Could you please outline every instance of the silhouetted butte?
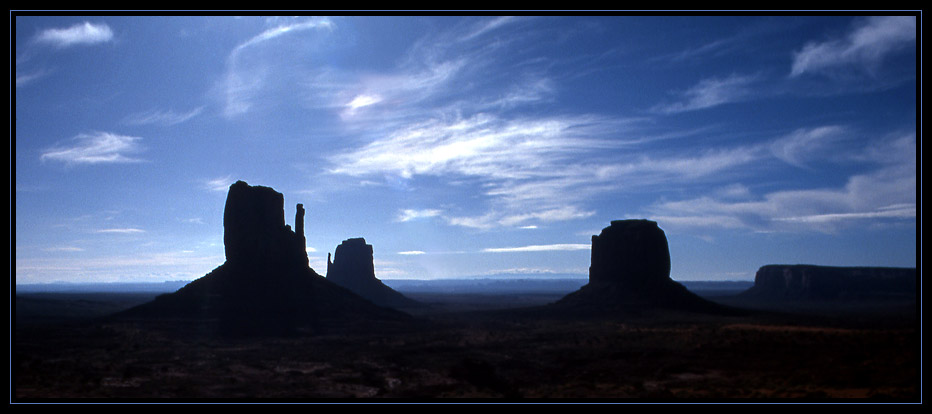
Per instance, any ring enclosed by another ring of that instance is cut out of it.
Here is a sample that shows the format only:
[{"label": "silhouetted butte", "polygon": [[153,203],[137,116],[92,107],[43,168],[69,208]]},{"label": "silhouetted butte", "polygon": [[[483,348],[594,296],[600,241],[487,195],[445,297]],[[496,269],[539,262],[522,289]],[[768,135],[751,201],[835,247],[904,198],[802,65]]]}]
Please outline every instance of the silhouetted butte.
[{"label": "silhouetted butte", "polygon": [[346,288],[378,305],[395,308],[409,308],[423,306],[420,303],[401,294],[385,284],[375,276],[373,246],[366,243],[365,238],[352,238],[343,241],[335,250],[332,263],[328,254],[327,280]]},{"label": "silhouetted butte", "polygon": [[173,293],[158,296],[155,300],[118,314],[121,318],[170,319],[215,321],[222,334],[288,334],[302,328],[320,328],[358,321],[382,321],[407,319],[407,314],[377,306],[346,289],[329,282],[308,266],[303,223],[304,209],[299,203],[296,215],[296,233],[284,221],[284,197],[270,187],[251,186],[241,180],[230,186],[224,211],[224,242],[226,261],[205,276],[195,280]]},{"label": "silhouetted butte", "polygon": [[647,220],[616,220],[592,238],[591,261],[588,284],[550,306],[563,312],[589,314],[623,314],[627,311],[640,311],[652,309],[668,309],[704,313],[731,313],[736,311],[704,299],[687,290],[684,286],[670,279],[671,262],[667,238],[656,222]]}]

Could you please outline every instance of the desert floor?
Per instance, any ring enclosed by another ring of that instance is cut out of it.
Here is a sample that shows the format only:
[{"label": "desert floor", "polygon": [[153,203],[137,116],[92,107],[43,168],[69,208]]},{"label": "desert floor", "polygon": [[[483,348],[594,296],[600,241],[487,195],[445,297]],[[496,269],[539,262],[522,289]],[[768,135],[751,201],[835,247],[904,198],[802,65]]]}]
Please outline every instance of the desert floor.
[{"label": "desert floor", "polygon": [[760,304],[726,296],[712,299],[731,305],[766,311],[733,318],[664,312],[654,312],[593,319],[518,316],[501,310],[513,306],[533,306],[557,299],[545,296],[435,294],[414,297],[432,306],[415,312],[414,323],[345,326],[275,338],[220,338],[209,333],[209,327],[191,323],[138,323],[106,321],[97,318],[151,298],[143,294],[35,294],[17,296],[16,315],[12,328],[12,402],[207,402],[244,401],[277,402],[484,402],[665,402],[698,401],[733,402],[919,402],[920,394],[921,331],[915,303]]}]

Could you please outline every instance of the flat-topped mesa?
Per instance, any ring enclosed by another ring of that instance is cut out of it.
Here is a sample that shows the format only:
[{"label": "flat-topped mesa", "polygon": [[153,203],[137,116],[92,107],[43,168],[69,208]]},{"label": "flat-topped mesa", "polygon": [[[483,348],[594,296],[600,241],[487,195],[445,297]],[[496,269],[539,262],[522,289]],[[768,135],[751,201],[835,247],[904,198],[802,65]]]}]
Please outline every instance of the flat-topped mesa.
[{"label": "flat-topped mesa", "polygon": [[284,196],[271,188],[260,186],[251,186],[242,181],[238,181],[230,186],[224,211],[224,237],[226,262],[237,265],[252,265],[278,263],[287,263],[307,266],[308,261],[303,234],[303,206],[299,204],[296,222],[297,233],[291,231],[290,227],[285,224],[284,215]]},{"label": "flat-topped mesa", "polygon": [[917,273],[915,268],[872,267],[842,267],[807,265],[767,265],[760,268],[756,273],[754,285],[742,295],[758,298],[780,300],[820,300],[843,299],[894,298],[914,298],[918,289]]},{"label": "flat-topped mesa", "polygon": [[665,234],[655,222],[647,220],[617,220],[611,222],[611,226],[606,228],[598,235],[592,236],[591,262],[589,280],[592,285],[620,284],[634,288],[640,287],[645,283],[669,278],[671,267],[669,248]]}]

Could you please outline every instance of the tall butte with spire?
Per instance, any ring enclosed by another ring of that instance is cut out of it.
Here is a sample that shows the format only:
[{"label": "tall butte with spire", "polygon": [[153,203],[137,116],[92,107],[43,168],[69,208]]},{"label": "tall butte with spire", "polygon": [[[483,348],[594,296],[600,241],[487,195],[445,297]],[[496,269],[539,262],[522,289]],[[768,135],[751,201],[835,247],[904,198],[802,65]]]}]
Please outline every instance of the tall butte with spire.
[{"label": "tall butte with spire", "polygon": [[230,185],[224,210],[224,246],[226,261],[206,275],[191,282],[174,293],[160,295],[152,301],[117,314],[121,318],[148,319],[177,319],[216,322],[220,334],[291,334],[305,329],[318,330],[350,322],[400,320],[408,319],[406,314],[377,306],[356,294],[327,280],[309,267],[305,244],[304,225],[305,211],[302,204],[297,205],[294,231],[284,221],[284,196],[270,187],[251,186],[242,180]]}]

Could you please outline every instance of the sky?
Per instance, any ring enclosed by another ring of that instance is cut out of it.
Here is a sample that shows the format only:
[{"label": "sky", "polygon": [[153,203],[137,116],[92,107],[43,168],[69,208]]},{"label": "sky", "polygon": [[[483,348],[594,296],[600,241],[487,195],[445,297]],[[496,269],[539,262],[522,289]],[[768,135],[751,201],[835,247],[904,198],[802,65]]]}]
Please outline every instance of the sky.
[{"label": "sky", "polygon": [[16,283],[79,282],[150,282],[197,279],[224,262],[222,215],[227,189],[238,179],[283,193],[286,222],[293,226],[296,203],[304,203],[309,265],[324,275],[328,255],[346,238],[363,237],[374,247],[376,277],[384,280],[477,277],[587,277],[592,237],[616,219],[654,219],[669,239],[673,280],[752,280],[757,269],[768,264],[916,267],[917,249],[917,16],[514,16],[316,16],[34,16],[12,14],[11,67],[17,83],[11,93],[11,155]]}]

